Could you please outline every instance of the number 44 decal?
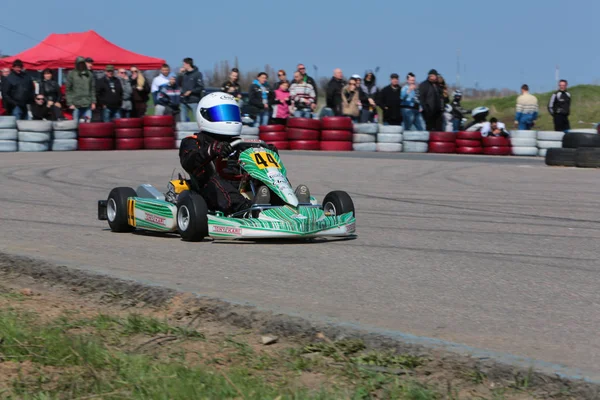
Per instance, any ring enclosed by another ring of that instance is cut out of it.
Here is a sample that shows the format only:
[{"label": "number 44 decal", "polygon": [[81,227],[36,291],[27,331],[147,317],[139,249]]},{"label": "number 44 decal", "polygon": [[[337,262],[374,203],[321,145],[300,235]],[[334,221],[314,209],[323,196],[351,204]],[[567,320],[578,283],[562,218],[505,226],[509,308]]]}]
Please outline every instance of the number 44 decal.
[{"label": "number 44 decal", "polygon": [[254,160],[257,166],[261,169],[269,168],[270,167],[280,168],[279,164],[277,163],[275,159],[270,153],[264,152],[255,152],[257,153],[253,153]]}]

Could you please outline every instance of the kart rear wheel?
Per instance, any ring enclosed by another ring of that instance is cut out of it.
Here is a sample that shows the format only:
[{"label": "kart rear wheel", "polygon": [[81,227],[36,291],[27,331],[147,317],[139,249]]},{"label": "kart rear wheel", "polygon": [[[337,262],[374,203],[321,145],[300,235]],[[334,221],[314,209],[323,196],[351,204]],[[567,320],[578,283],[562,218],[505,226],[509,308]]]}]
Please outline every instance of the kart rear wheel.
[{"label": "kart rear wheel", "polygon": [[328,193],[325,197],[323,201],[323,210],[337,216],[350,212],[355,216],[355,210],[353,202],[350,196],[347,192],[343,191],[333,191]]},{"label": "kart rear wheel", "polygon": [[184,191],[179,195],[177,203],[177,224],[178,230],[183,240],[192,242],[201,241],[204,237],[208,236],[208,208],[204,199],[198,194],[188,191]]},{"label": "kart rear wheel", "polygon": [[110,228],[114,232],[132,232],[135,228],[128,224],[128,217],[127,202],[129,197],[137,197],[135,190],[129,187],[118,187],[111,190],[107,200],[107,217]]}]

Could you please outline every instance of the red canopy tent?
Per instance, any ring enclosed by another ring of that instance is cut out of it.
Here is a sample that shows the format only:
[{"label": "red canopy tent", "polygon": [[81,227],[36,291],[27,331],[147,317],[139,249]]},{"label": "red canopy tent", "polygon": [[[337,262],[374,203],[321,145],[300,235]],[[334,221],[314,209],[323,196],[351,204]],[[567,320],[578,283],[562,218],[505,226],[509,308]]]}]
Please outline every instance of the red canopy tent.
[{"label": "red canopy tent", "polygon": [[73,69],[76,56],[91,57],[94,61],[94,68],[102,69],[107,65],[112,65],[116,68],[129,68],[134,65],[142,70],[149,70],[160,69],[165,60],[138,54],[122,48],[110,42],[92,30],[85,32],[58,34],[51,34],[37,45],[16,55],[0,59],[0,68],[11,67],[14,60],[19,59],[23,62],[25,68],[32,70],[41,70],[47,68],[53,69],[66,68]]}]

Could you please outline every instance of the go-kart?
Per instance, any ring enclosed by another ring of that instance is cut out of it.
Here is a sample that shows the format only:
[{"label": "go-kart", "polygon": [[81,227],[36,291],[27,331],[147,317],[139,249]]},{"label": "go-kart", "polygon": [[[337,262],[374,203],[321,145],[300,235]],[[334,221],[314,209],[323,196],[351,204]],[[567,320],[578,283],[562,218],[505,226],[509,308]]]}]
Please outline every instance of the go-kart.
[{"label": "go-kart", "polygon": [[[312,195],[309,201],[300,202],[287,177],[286,170],[277,152],[269,149],[264,141],[238,139],[230,143],[234,152],[225,159],[215,159],[216,170],[221,177],[238,185],[241,194],[253,203],[251,207],[229,215],[217,210],[209,210],[206,202],[200,194],[201,190],[193,178],[187,179],[179,173],[178,179],[171,179],[167,186],[168,191],[164,194],[150,184],[143,184],[135,190],[128,187],[119,187],[112,189],[107,199],[98,201],[98,219],[107,220],[111,230],[115,232],[130,232],[136,229],[159,232],[179,233],[184,241],[200,241],[206,237],[228,239],[301,238],[355,236],[355,209],[351,198],[345,191],[332,191],[325,196],[321,205]],[[256,204],[257,187],[265,185],[272,194],[270,204]]]}]

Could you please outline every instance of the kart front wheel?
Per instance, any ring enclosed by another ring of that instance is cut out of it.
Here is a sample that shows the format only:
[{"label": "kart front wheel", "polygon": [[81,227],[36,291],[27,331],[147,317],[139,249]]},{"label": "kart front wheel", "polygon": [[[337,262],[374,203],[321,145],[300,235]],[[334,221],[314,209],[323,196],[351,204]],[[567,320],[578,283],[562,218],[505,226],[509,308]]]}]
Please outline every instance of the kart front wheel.
[{"label": "kart front wheel", "polygon": [[349,194],[344,191],[332,191],[326,195],[323,201],[323,210],[328,213],[338,216],[350,212],[355,216],[355,211],[353,202]]},{"label": "kart front wheel", "polygon": [[129,187],[118,187],[113,189],[112,189],[108,196],[106,208],[108,222],[110,227],[113,232],[132,232],[135,228],[128,223],[128,197],[137,197],[135,190]]},{"label": "kart front wheel", "polygon": [[179,195],[177,203],[177,225],[179,233],[184,241],[201,241],[204,237],[208,236],[208,208],[204,199],[198,194],[188,191],[184,191]]}]

